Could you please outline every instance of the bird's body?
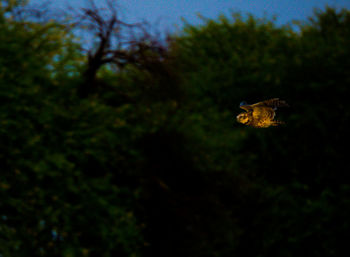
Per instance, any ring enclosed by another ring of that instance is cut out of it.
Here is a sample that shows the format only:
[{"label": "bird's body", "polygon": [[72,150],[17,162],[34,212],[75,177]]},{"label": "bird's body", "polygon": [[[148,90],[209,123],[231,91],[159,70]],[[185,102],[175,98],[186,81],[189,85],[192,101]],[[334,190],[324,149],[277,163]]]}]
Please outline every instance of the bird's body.
[{"label": "bird's body", "polygon": [[240,108],[245,110],[247,112],[240,113],[237,117],[237,121],[243,124],[254,127],[260,128],[264,128],[272,126],[277,126],[284,123],[280,121],[274,120],[277,107],[288,106],[286,102],[278,98],[275,98],[268,100],[256,103],[256,104],[249,105],[244,102],[241,103]]}]

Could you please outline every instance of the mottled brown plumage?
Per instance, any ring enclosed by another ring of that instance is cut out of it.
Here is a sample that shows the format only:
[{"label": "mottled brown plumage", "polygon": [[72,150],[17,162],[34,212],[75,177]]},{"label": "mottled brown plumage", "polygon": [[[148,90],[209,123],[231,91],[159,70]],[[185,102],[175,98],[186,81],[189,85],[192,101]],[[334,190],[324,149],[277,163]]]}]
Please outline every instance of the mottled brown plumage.
[{"label": "mottled brown plumage", "polygon": [[274,120],[275,116],[275,111],[277,107],[281,107],[288,106],[286,102],[278,98],[274,98],[269,100],[264,101],[254,104],[250,105],[246,104],[240,104],[240,108],[245,110],[247,112],[240,113],[237,117],[237,121],[243,124],[254,127],[259,128],[264,128],[272,126],[277,126],[284,123],[280,121]]}]

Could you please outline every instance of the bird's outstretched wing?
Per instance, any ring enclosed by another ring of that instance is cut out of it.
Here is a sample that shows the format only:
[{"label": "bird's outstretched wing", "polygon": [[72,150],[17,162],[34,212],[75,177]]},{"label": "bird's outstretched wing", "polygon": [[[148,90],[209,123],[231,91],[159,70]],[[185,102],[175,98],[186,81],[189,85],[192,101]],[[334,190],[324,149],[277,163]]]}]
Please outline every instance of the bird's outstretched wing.
[{"label": "bird's outstretched wing", "polygon": [[280,98],[275,98],[271,99],[256,103],[256,104],[251,105],[252,108],[257,107],[263,107],[263,106],[267,107],[271,107],[275,109],[278,107],[288,107],[289,105],[283,100],[278,99]]},{"label": "bird's outstretched wing", "polygon": [[240,108],[248,112],[252,110],[253,110],[252,105],[240,105]]}]

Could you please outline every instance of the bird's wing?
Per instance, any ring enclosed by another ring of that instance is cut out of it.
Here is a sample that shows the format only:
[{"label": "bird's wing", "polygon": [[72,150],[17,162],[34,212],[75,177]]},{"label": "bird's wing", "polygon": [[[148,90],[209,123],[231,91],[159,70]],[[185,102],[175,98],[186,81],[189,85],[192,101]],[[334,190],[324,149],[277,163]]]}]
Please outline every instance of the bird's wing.
[{"label": "bird's wing", "polygon": [[252,107],[256,107],[269,106],[273,106],[273,103],[277,102],[278,100],[279,102],[279,98],[274,98],[272,99],[271,99],[259,102],[252,105]]},{"label": "bird's wing", "polygon": [[248,112],[252,110],[252,106],[250,105],[241,105],[240,108]]},{"label": "bird's wing", "polygon": [[287,105],[286,101],[281,100],[278,98],[274,98],[260,102],[257,103],[252,105],[253,109],[255,107],[261,107],[265,106],[274,108],[275,110],[277,106],[278,107],[288,106],[288,103]]}]

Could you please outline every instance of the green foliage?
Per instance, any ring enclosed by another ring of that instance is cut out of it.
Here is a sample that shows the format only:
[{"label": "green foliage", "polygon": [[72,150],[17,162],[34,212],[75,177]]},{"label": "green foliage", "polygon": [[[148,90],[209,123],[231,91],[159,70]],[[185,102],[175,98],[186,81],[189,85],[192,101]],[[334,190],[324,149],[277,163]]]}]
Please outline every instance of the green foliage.
[{"label": "green foliage", "polygon": [[1,218],[0,231],[1,237],[0,252],[2,256],[108,256],[116,255],[131,256],[137,254],[141,240],[137,221],[134,216],[131,203],[137,199],[137,189],[117,186],[112,173],[122,174],[127,164],[122,165],[131,153],[123,152],[128,143],[122,137],[123,129],[123,119],[113,114],[126,110],[114,110],[93,100],[79,102],[72,84],[70,69],[77,73],[81,59],[71,35],[65,33],[61,25],[51,22],[43,24],[18,21],[7,21],[1,25],[0,62],[1,112],[1,149],[0,154],[2,174],[0,184],[0,208]]},{"label": "green foliage", "polygon": [[[225,203],[223,210],[230,213],[230,220],[238,220],[226,232],[236,231],[239,242],[232,251],[238,255],[251,256],[289,256],[304,255],[319,256],[323,255],[336,256],[342,252],[344,246],[340,242],[340,232],[346,231],[347,225],[338,224],[336,231],[330,228],[338,222],[335,213],[345,218],[349,213],[349,208],[341,209],[344,191],[339,192],[339,188],[347,184],[348,175],[343,170],[347,166],[344,140],[347,136],[345,122],[349,120],[347,102],[349,74],[349,12],[345,10],[338,12],[329,8],[324,12],[318,12],[310,22],[302,26],[299,34],[286,27],[277,27],[271,22],[250,17],[246,19],[234,14],[231,19],[222,16],[216,21],[209,20],[205,25],[198,27],[187,25],[182,34],[178,36],[172,46],[172,50],[178,55],[178,64],[185,78],[184,83],[195,103],[197,112],[205,113],[215,105],[218,114],[228,112],[233,116],[239,113],[238,103],[245,100],[251,103],[270,98],[279,97],[290,103],[291,109],[277,113],[287,121],[287,126],[276,129],[262,130],[250,129],[235,123],[232,129],[224,134],[216,127],[216,134],[207,139],[207,131],[195,135],[202,135],[202,142],[207,145],[217,138],[215,151],[206,150],[211,153],[216,152],[214,163],[224,163],[227,167],[225,179],[233,172],[234,179],[244,179],[249,186],[243,197],[250,206],[236,200],[234,193],[242,195],[242,189],[230,193],[233,200]],[[212,184],[220,182],[221,190],[232,187],[232,180],[222,181],[215,179]],[[214,128],[219,122],[211,117],[207,116]],[[228,148],[220,148],[217,142],[225,142]],[[210,170],[218,171],[220,166],[215,164]],[[318,244],[319,240],[325,242],[321,248]],[[216,199],[220,202],[224,199],[216,195]],[[226,256],[223,250],[218,256]],[[226,236],[220,235],[223,243]],[[196,126],[205,126],[204,122]],[[347,219],[341,218],[345,224]],[[230,166],[231,161],[235,164]]]},{"label": "green foliage", "polygon": [[[347,104],[349,73],[350,13],[346,10],[336,11],[330,8],[317,13],[296,32],[288,27],[277,27],[273,21],[242,17],[236,14],[231,17],[222,16],[197,27],[187,24],[181,34],[174,37],[169,46],[167,57],[158,62],[145,63],[143,67],[129,63],[122,71],[104,67],[97,75],[98,89],[85,99],[78,97],[77,89],[81,82],[85,59],[67,26],[53,21],[41,22],[11,19],[7,14],[22,2],[10,1],[8,6],[1,5],[0,22],[0,156],[0,256],[270,256],[341,256],[345,249],[341,235],[349,233],[349,188],[345,146],[347,135],[345,130],[349,115]],[[265,129],[252,129],[237,123],[235,117],[240,111],[237,105],[243,100],[251,103],[278,96],[292,106],[277,113],[287,122],[287,126]]]},{"label": "green foliage", "polygon": [[[235,108],[237,102],[241,101],[240,95],[236,94],[238,89],[241,95],[252,98],[268,97],[283,85],[283,80],[288,70],[288,61],[296,50],[292,48],[296,43],[296,34],[288,27],[278,28],[271,22],[263,20],[257,20],[250,16],[245,22],[241,16],[233,14],[231,19],[221,15],[218,21],[209,20],[206,25],[199,27],[187,26],[177,40],[173,48],[179,54],[179,58],[186,76],[192,76],[187,79],[189,88],[197,87],[192,90],[200,90],[196,95],[211,98],[218,106],[226,108]],[[261,96],[261,91],[265,92]]]}]

